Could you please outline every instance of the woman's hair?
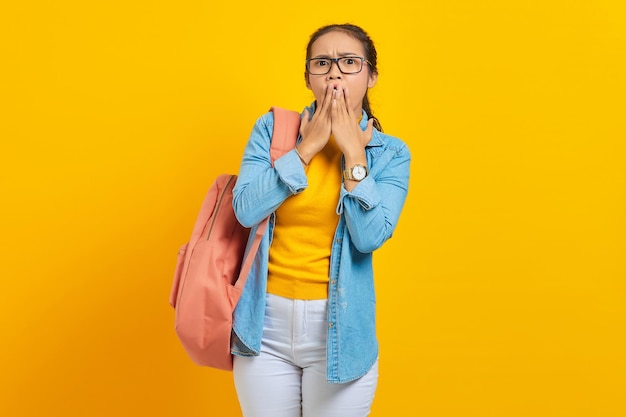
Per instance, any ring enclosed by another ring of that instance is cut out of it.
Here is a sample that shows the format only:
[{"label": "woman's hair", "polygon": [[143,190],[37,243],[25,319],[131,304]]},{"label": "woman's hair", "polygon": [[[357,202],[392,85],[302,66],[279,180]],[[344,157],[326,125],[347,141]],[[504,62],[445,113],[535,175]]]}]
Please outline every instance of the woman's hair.
[{"label": "woman's hair", "polygon": [[[374,43],[367,33],[361,27],[350,24],[332,24],[320,28],[312,34],[308,43],[306,51],[306,59],[311,58],[311,48],[314,42],[323,35],[335,31],[343,32],[361,42],[370,73],[374,74],[378,74],[377,65],[377,52],[375,48]],[[362,107],[365,111],[368,117],[374,120],[373,125],[380,131],[382,131],[382,127],[378,119],[374,116],[370,106],[367,91],[362,101]],[[305,69],[305,77],[309,76]]]}]

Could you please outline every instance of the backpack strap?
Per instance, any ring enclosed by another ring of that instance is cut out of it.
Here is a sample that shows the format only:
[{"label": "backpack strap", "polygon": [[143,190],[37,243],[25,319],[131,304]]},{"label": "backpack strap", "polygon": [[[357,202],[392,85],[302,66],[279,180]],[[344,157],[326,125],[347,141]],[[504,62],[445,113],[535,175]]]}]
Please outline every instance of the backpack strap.
[{"label": "backpack strap", "polygon": [[[300,113],[293,111],[273,106],[270,110],[274,116],[274,124],[271,142],[270,155],[273,166],[274,161],[295,147],[299,132],[300,122]],[[249,274],[252,264],[260,245],[261,240],[268,226],[270,215],[259,224],[256,230],[255,236],[249,250],[245,255],[235,287],[242,290]]]},{"label": "backpack strap", "polygon": [[299,133],[300,121],[300,113],[274,106],[269,110],[273,112],[274,120],[274,124],[270,151],[270,155],[273,166],[274,161],[295,147],[296,141]]}]

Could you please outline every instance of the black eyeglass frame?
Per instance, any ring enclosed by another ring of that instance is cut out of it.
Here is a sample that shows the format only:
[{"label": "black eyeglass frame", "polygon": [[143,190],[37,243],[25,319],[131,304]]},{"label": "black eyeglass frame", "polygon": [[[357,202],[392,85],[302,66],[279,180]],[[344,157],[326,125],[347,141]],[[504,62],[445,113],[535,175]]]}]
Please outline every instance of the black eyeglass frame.
[{"label": "black eyeglass frame", "polygon": [[[331,71],[333,62],[337,67],[342,74],[356,74],[361,72],[365,63],[369,64],[369,61],[363,57],[355,56],[343,56],[345,57],[331,58],[327,57],[321,58],[310,58],[305,61],[305,65],[307,72],[311,75],[326,75]],[[346,59],[357,59],[361,61],[361,66],[359,71],[353,72],[344,72],[341,67],[339,61]],[[320,61],[322,60],[327,61],[331,61],[330,65],[328,66],[328,70],[324,73],[312,73],[310,67],[310,61]]]}]

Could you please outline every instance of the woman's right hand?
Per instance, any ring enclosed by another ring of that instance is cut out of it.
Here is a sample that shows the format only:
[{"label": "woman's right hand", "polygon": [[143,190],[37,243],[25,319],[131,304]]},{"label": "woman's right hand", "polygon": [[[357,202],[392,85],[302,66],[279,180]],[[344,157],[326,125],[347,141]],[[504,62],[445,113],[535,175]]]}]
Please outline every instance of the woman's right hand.
[{"label": "woman's right hand", "polygon": [[331,85],[326,85],[324,97],[321,103],[317,103],[317,108],[310,121],[309,109],[305,109],[300,128],[301,141],[297,147],[300,155],[304,163],[308,164],[311,160],[327,143],[331,134],[331,115],[332,101],[334,90]]}]

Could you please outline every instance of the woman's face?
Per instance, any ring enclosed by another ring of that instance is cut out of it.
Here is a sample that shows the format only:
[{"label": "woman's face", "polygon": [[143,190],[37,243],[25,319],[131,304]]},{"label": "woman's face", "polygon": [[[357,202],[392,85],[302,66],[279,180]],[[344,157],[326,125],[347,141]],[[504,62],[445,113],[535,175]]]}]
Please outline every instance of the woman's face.
[{"label": "woman's face", "polygon": [[[307,87],[311,89],[318,103],[324,99],[324,88],[327,84],[331,88],[339,86],[343,89],[349,89],[350,105],[356,116],[360,117],[363,99],[368,89],[376,85],[377,75],[371,74],[367,62],[363,62],[363,68],[359,73],[349,74],[344,74],[339,70],[337,63],[333,62],[330,71],[324,75],[313,75],[307,72],[306,83]],[[320,36],[311,46],[311,58],[336,58],[349,56],[366,58],[361,42],[344,32],[338,31],[333,31]]]}]

